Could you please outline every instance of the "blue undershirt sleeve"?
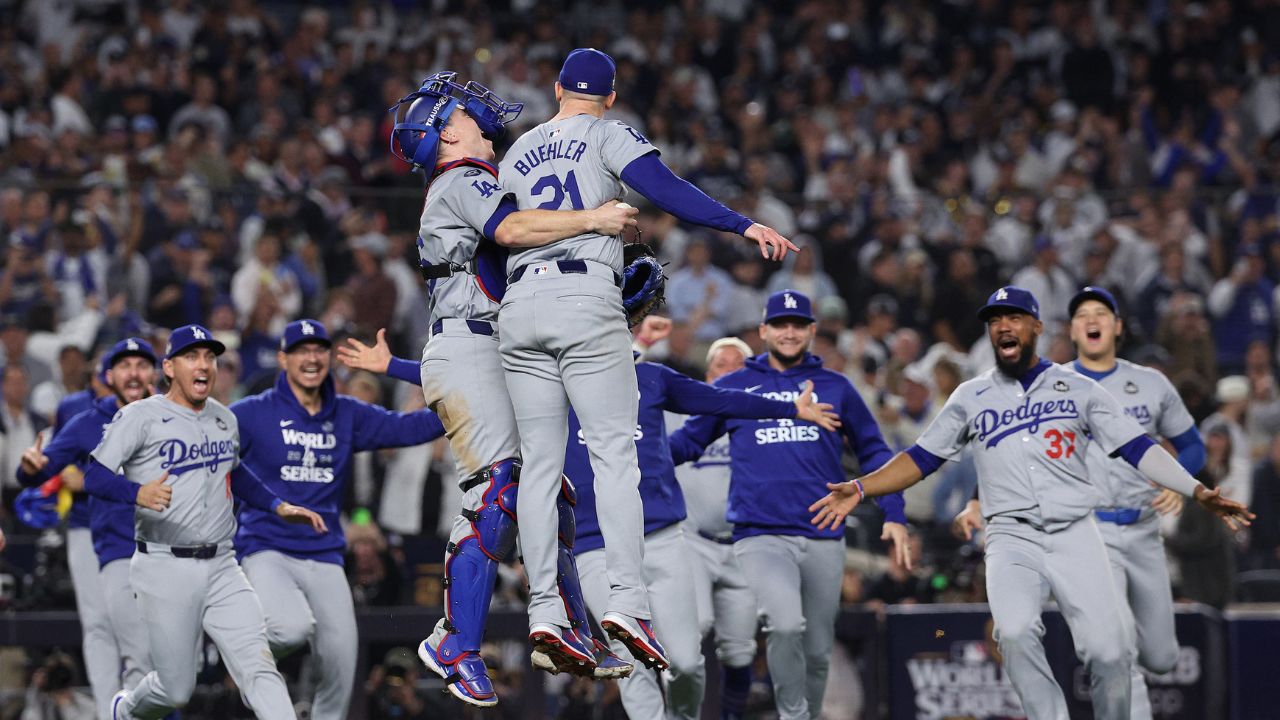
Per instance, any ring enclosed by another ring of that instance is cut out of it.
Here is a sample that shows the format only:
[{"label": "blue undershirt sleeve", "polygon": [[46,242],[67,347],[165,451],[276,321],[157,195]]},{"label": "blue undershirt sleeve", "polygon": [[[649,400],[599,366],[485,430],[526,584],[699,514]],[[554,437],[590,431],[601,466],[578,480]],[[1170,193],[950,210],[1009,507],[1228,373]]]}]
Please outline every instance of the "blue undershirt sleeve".
[{"label": "blue undershirt sleeve", "polygon": [[1145,435],[1141,435],[1131,440],[1115,450],[1110,457],[1122,458],[1136,469],[1144,454],[1156,444],[1151,438]]},{"label": "blue undershirt sleeve", "polygon": [[422,383],[419,365],[413,361],[393,356],[389,364],[386,374],[393,378],[419,386],[421,386]]},{"label": "blue undershirt sleeve", "polygon": [[657,153],[651,152],[632,160],[624,169],[621,175],[623,182],[661,209],[683,221],[741,235],[753,224],[752,220],[734,211],[708,196],[694,185],[674,174],[661,160]]},{"label": "blue undershirt sleeve", "polygon": [[101,498],[130,505],[136,504],[137,495],[141,486],[115,473],[99,462],[91,459],[90,466],[84,476],[84,489],[88,494]]},{"label": "blue undershirt sleeve", "polygon": [[233,494],[250,506],[266,512],[274,513],[276,509],[283,501],[270,490],[247,465],[241,463],[231,473],[230,487]]},{"label": "blue undershirt sleeve", "polygon": [[1194,476],[1204,467],[1207,458],[1205,445],[1197,428],[1193,425],[1190,429],[1179,435],[1169,439],[1177,451],[1177,460],[1188,473]]}]

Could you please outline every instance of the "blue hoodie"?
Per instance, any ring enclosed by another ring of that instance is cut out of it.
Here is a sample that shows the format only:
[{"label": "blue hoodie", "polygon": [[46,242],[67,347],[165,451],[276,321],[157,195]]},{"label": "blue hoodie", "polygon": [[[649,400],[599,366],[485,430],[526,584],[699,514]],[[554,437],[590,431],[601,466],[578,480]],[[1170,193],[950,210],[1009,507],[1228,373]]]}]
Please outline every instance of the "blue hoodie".
[{"label": "blue hoodie", "polygon": [[[641,477],[639,489],[643,504],[644,532],[648,534],[682,521],[687,516],[684,498],[676,478],[664,420],[664,410],[685,414],[701,414],[753,418],[794,418],[796,410],[793,401],[782,401],[725,390],[687,377],[663,365],[643,362],[636,365],[639,393],[638,421],[635,437]],[[594,477],[578,417],[571,411],[569,418],[569,436],[564,471],[577,490],[577,501],[574,511],[576,524],[575,555],[605,547],[595,509]],[[817,427],[801,421],[804,426]]]},{"label": "blue hoodie", "polygon": [[[92,402],[91,406],[66,422],[43,452],[50,462],[38,473],[30,476],[18,468],[17,480],[25,486],[36,486],[58,474],[68,466],[75,465],[87,473],[90,465],[90,455],[100,442],[105,429],[120,408],[115,395],[107,395]],[[73,504],[69,520],[71,527],[90,527],[93,545],[101,567],[113,561],[131,557],[135,547],[134,506],[85,495],[89,500],[78,500]]]},{"label": "blue hoodie", "polygon": [[[678,464],[697,459],[708,445],[727,431],[730,435],[731,475],[727,519],[735,525],[734,540],[757,535],[789,535],[819,538],[843,538],[843,529],[819,530],[812,525],[808,507],[828,492],[826,484],[846,481],[841,459],[846,439],[859,460],[862,475],[874,471],[893,457],[874,419],[847,377],[823,368],[820,359],[808,353],[798,365],[780,373],[769,365],[767,353],[748,359],[744,368],[717,379],[716,386],[739,389],[782,400],[795,400],[805,380],[814,382],[814,400],[831,404],[843,423],[839,433],[828,433],[811,424],[786,420],[772,421],[731,420],[709,415],[692,418],[670,437],[673,460]],[[906,523],[901,492],[876,499],[888,522]]]},{"label": "blue hoodie", "polygon": [[241,503],[235,545],[240,557],[271,549],[298,558],[341,564],[346,545],[339,518],[352,454],[382,448],[421,445],[445,434],[438,416],[427,410],[410,413],[392,412],[348,396],[336,394],[332,377],[326,378],[322,386],[322,409],[312,417],[294,395],[282,371],[273,388],[230,405],[238,420],[242,463],[270,490],[283,500],[312,509],[324,518],[330,532],[318,535],[306,524],[291,524],[269,512]]}]

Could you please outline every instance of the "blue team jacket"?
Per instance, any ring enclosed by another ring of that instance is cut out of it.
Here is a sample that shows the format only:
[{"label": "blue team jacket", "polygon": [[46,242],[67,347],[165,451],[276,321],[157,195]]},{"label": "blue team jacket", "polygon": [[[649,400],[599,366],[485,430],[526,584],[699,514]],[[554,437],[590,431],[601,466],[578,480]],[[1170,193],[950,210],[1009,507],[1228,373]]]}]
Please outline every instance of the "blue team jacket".
[{"label": "blue team jacket", "polygon": [[[644,362],[636,365],[639,393],[638,422],[635,435],[641,478],[639,489],[643,504],[644,530],[647,534],[682,521],[686,516],[685,502],[675,475],[663,414],[664,410],[685,414],[731,415],[737,417],[760,418],[794,417],[794,401],[784,401],[727,391],[689,378],[663,365]],[[575,555],[604,547],[596,512],[596,498],[593,485],[594,477],[578,417],[571,411],[569,418],[569,437],[565,462],[565,473],[577,490]]]},{"label": "blue team jacket", "polygon": [[[83,412],[92,408],[96,399],[92,389],[87,389],[67,395],[58,403],[52,433],[55,438],[71,419]],[[73,493],[73,502],[68,517],[68,525],[72,528],[81,528],[90,526],[90,496],[86,493]]]},{"label": "blue team jacket", "polygon": [[[731,475],[727,519],[735,525],[734,540],[756,535],[788,535],[821,538],[843,538],[843,528],[819,532],[812,524],[808,507],[828,492],[824,484],[846,481],[840,460],[846,439],[859,461],[863,475],[880,467],[893,456],[868,409],[846,376],[823,368],[820,359],[809,353],[798,365],[783,372],[772,369],[765,354],[748,359],[745,368],[717,379],[716,386],[739,389],[790,402],[801,394],[803,381],[812,380],[816,400],[833,405],[843,424],[839,433],[824,432],[814,424],[786,421],[730,420],[710,415],[694,417],[670,437],[673,459],[678,464],[697,459],[708,445],[725,432],[730,432]],[[901,492],[876,499],[887,521],[906,523]]]},{"label": "blue team jacket", "polygon": [[[94,400],[89,407],[65,422],[50,443],[43,451],[50,461],[37,475],[28,475],[19,468],[16,475],[20,483],[27,486],[35,486],[58,474],[69,465],[75,465],[87,472],[91,453],[101,441],[105,426],[111,422],[119,407],[116,396],[110,395]],[[113,561],[131,557],[135,548],[134,506],[85,495],[87,501],[79,499],[73,504],[70,516],[70,527],[90,527],[94,550],[101,567]]]},{"label": "blue team jacket", "polygon": [[346,545],[339,519],[352,454],[362,451],[422,444],[445,434],[438,416],[427,410],[410,413],[396,413],[335,392],[332,378],[326,378],[322,388],[323,406],[313,417],[299,404],[281,371],[273,388],[230,405],[239,422],[241,460],[268,488],[283,500],[312,509],[323,517],[330,531],[319,536],[309,525],[287,523],[276,515],[241,503],[235,545],[240,558],[260,551],[273,550],[298,558],[341,564]]}]

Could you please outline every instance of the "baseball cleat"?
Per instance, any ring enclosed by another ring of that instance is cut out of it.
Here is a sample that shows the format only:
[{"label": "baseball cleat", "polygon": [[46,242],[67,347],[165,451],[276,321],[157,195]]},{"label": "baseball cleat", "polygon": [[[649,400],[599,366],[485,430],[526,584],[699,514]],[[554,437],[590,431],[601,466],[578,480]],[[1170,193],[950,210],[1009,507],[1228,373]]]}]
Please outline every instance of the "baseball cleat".
[{"label": "baseball cleat", "polygon": [[[593,675],[596,665],[592,652],[571,629],[563,628],[550,624],[539,624],[532,627],[529,637],[534,647],[534,652],[531,656],[531,661],[536,667],[556,673],[565,672],[576,675],[589,677]],[[539,653],[546,658],[538,658]]]},{"label": "baseball cleat", "polygon": [[634,669],[634,665],[622,659],[612,652],[609,647],[597,639],[592,638],[593,645],[596,653],[597,664],[593,674],[594,679],[618,679],[630,676]]},{"label": "baseball cleat", "polygon": [[636,659],[651,669],[665,670],[670,666],[664,650],[653,633],[650,621],[632,618],[617,612],[606,612],[601,622],[601,626],[610,637],[624,643]]},{"label": "baseball cleat", "polygon": [[451,662],[445,662],[427,638],[419,644],[417,653],[423,664],[446,681],[446,691],[463,702],[479,707],[492,707],[499,702],[494,690],[483,659],[477,654],[470,652],[462,652]]},{"label": "baseball cleat", "polygon": [[113,697],[111,707],[111,720],[130,720],[132,714],[126,714],[120,708],[120,704],[128,695],[129,690],[119,690]]}]

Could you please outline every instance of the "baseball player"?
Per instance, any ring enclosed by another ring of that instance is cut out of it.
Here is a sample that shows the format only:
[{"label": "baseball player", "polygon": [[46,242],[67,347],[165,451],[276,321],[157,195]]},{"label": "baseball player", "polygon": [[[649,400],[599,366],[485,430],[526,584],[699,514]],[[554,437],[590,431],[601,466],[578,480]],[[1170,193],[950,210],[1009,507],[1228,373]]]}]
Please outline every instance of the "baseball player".
[{"label": "baseball player", "polygon": [[[654,673],[636,673],[620,682],[623,705],[630,718],[699,718],[705,678],[694,581],[690,554],[681,525],[686,517],[684,498],[676,479],[663,415],[664,409],[684,414],[706,414],[724,418],[783,419],[803,427],[835,430],[839,424],[829,404],[814,403],[811,385],[792,402],[712,386],[686,377],[663,365],[642,361],[635,365],[640,395],[635,435],[641,473],[640,490],[644,512],[644,576],[660,639],[670,661],[666,708]],[[573,547],[588,608],[603,623],[603,609],[608,606],[610,591],[601,525],[597,513],[600,497],[594,491],[594,481],[586,441],[576,414],[571,411],[564,473],[578,490],[575,507],[576,539]],[[615,650],[621,650],[621,644],[615,641]]]},{"label": "baseball player", "polygon": [[[589,232],[547,246],[513,251],[507,262],[509,281],[498,318],[502,364],[520,435],[523,487],[518,502],[521,546],[530,585],[529,624],[547,632],[570,625],[556,588],[558,511],[569,405],[573,406],[582,424],[593,473],[601,485],[596,495],[609,499],[597,507],[605,543],[611,598],[601,625],[606,632],[624,642],[636,658],[649,666],[666,667],[667,659],[650,626],[651,613],[643,579],[643,510],[637,488],[640,480],[633,430],[637,421],[637,382],[630,352],[631,339],[621,301],[622,238]],[[579,48],[568,55],[555,86],[559,114],[518,138],[501,163],[502,184],[522,209],[581,210],[622,197],[625,185],[684,221],[745,235],[760,246],[762,254],[777,260],[796,247],[776,232],[726,208],[669,171],[648,139],[623,123],[603,119],[614,100],[615,63],[603,51]]]},{"label": "baseball player", "polygon": [[1130,717],[1132,645],[1116,641],[1133,633],[1111,574],[1105,547],[1093,510],[1103,502],[1090,481],[1087,462],[1095,442],[1104,456],[1122,458],[1153,482],[1191,496],[1233,528],[1250,523],[1253,513],[1201,485],[1170,455],[1152,441],[1112,395],[1094,380],[1039,358],[1034,349],[1043,328],[1036,299],[1022,287],[1006,286],[994,292],[980,312],[997,360],[996,367],[960,385],[916,443],[877,471],[846,483],[830,484],[830,494],[812,504],[814,526],[822,528],[838,524],[863,497],[905,490],[972,442],[987,529],[986,554],[988,595],[1003,663],[1030,719],[1067,718],[1066,700],[1050,669],[1042,647],[1041,607],[1052,591],[1072,633],[1078,655],[1090,673],[1094,715],[1101,720],[1126,720]]},{"label": "baseball player", "polygon": [[190,324],[172,332],[161,367],[170,384],[168,392],[131,403],[117,412],[91,456],[84,489],[103,498],[140,505],[135,512],[136,551],[131,561],[130,579],[142,616],[148,622],[150,654],[154,667],[133,690],[121,690],[113,700],[111,718],[157,718],[187,703],[196,683],[196,645],[203,630],[211,636],[247,704],[261,718],[294,718],[294,713],[284,681],[271,658],[260,603],[235,560],[231,542],[235,529],[231,497],[325,533],[326,524],[318,514],[276,498],[239,460],[239,435],[236,416],[210,396],[216,377],[216,356],[226,349],[205,327]]},{"label": "baseball player", "polygon": [[[380,334],[381,370],[422,386],[427,405],[438,414],[450,441],[464,495],[463,506],[451,533],[445,563],[446,616],[417,650],[422,662],[447,681],[448,690],[462,701],[485,708],[499,702],[479,652],[498,564],[514,551],[519,474],[519,440],[498,354],[497,313],[506,282],[501,248],[536,245],[590,232],[613,234],[634,223],[635,210],[608,204],[573,214],[540,209],[520,210],[498,185],[492,142],[520,110],[477,84],[458,85],[452,72],[430,76],[418,91],[401,100],[395,109],[397,121],[392,138],[392,153],[429,174],[419,238],[420,265],[429,290],[431,335],[424,349],[421,366],[401,361],[392,364]],[[572,633],[558,626],[533,624],[530,635],[535,647],[548,653],[557,669],[606,677],[631,673],[631,665],[604,654],[599,660],[583,613]],[[558,601],[573,607],[582,605],[571,551],[562,550]],[[558,501],[570,520],[571,488],[559,484]]]},{"label": "baseball player", "polygon": [[[129,561],[134,551],[134,506],[90,497],[75,502],[70,509],[68,534],[68,560],[77,597],[77,608],[84,635],[83,652],[87,674],[100,717],[110,717],[111,698],[122,688],[133,688],[151,668],[145,631],[129,581]],[[24,452],[17,474],[18,481],[29,488],[43,484],[45,497],[54,498],[54,485],[74,486],[104,430],[120,408],[151,395],[157,358],[147,341],[131,337],[115,344],[103,358],[102,380],[110,393],[91,402],[89,408],[66,419],[50,444],[44,448],[38,435],[36,444]]]},{"label": "baseball player", "polygon": [[[688,514],[684,524],[686,543],[693,552],[690,559],[701,636],[705,637],[714,628],[717,657],[722,669],[720,706],[722,720],[741,718],[744,714],[751,683],[751,665],[756,653],[757,606],[755,597],[733,552],[733,525],[726,520],[730,475],[729,435],[723,435],[710,444],[699,459],[676,468],[676,476],[683,493]],[[706,382],[711,383],[729,373],[742,369],[751,352],[745,342],[736,338],[721,338],[712,343],[707,353]],[[673,432],[687,420],[686,416],[667,413],[667,427]]]},{"label": "baseball player", "polygon": [[395,413],[336,392],[329,373],[331,342],[325,326],[314,319],[289,322],[283,333],[277,359],[281,371],[274,387],[230,406],[241,428],[240,462],[280,498],[313,508],[333,531],[321,535],[247,503],[240,505],[235,545],[242,567],[262,605],[268,642],[277,657],[285,656],[310,641],[318,673],[310,716],[318,720],[343,720],[348,714],[359,647],[354,607],[343,564],[346,541],[338,520],[354,453],[370,450],[421,445],[445,434],[439,418],[428,410],[409,413]]},{"label": "baseball player", "polygon": [[[1131,717],[1137,720],[1153,717],[1142,667],[1158,675],[1172,670],[1178,659],[1171,589],[1163,542],[1159,533],[1158,513],[1179,513],[1184,498],[1173,490],[1156,488],[1142,474],[1126,464],[1107,457],[1098,444],[1090,444],[1086,456],[1088,475],[1100,493],[1102,503],[1095,511],[1120,596],[1126,599],[1136,636],[1137,664],[1132,666]],[[1071,337],[1079,354],[1071,369],[1098,382],[1120,402],[1127,416],[1137,421],[1149,435],[1167,438],[1177,451],[1178,462],[1193,476],[1205,465],[1205,447],[1194,421],[1173,386],[1161,372],[1117,358],[1117,349],[1124,330],[1115,297],[1105,288],[1090,286],[1082,288],[1070,301]],[[982,525],[980,502],[972,500],[957,520],[967,539]]]},{"label": "baseball player", "polygon": [[[715,385],[781,399],[796,398],[805,382],[813,383],[815,399],[833,405],[842,422],[842,435],[821,433],[814,427],[785,420],[771,422],[731,420],[703,414],[690,420],[671,437],[672,457],[677,464],[698,459],[717,437],[730,435],[731,476],[726,518],[732,525],[733,551],[753,591],[767,637],[766,651],[779,715],[784,719],[820,717],[846,554],[842,526],[816,530],[808,523],[807,503],[817,489],[845,477],[841,459],[846,439],[863,468],[879,468],[891,455],[869,410],[845,375],[824,369],[820,359],[808,352],[817,330],[809,298],[791,289],[769,295],[759,330],[768,352],[747,360],[744,369],[722,376]],[[892,541],[900,558],[907,558],[908,547],[902,496],[898,493],[880,501],[886,519],[883,538]]]}]

